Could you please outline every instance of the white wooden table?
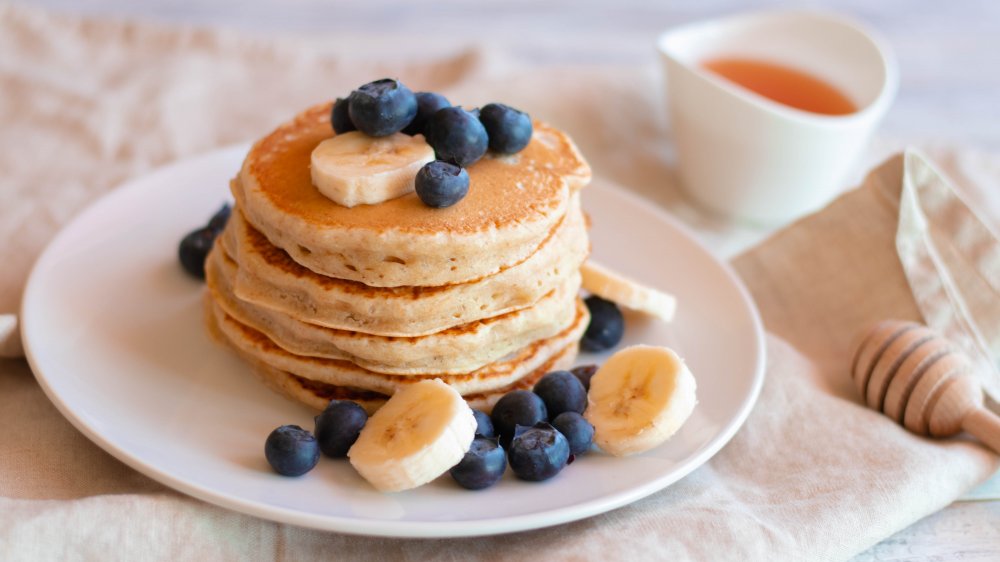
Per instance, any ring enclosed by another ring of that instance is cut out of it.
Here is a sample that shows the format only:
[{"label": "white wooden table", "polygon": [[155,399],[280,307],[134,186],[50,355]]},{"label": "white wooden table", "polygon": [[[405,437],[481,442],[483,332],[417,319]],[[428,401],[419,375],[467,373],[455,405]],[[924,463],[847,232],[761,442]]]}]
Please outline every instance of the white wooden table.
[{"label": "white wooden table", "polygon": [[[415,43],[428,53],[474,43],[489,43],[519,57],[540,63],[607,63],[640,64],[654,60],[653,40],[662,29],[684,22],[750,9],[789,7],[789,3],[770,0],[749,4],[738,0],[693,0],[652,2],[640,0],[558,0],[542,3],[530,0],[480,1],[370,0],[349,3],[324,0],[172,0],[34,0],[29,3],[68,12],[231,27],[262,34],[289,33],[331,34],[384,33],[421,39]],[[791,3],[800,8],[833,10],[863,20],[881,32],[895,49],[901,68],[902,81],[897,101],[883,123],[882,134],[918,144],[972,145],[1000,156],[1000,3],[983,0],[944,2],[938,0],[816,0]],[[961,501],[921,521],[858,556],[856,561],[893,560],[1000,561],[1000,477],[970,495],[978,499]],[[750,241],[753,236],[734,241],[716,239],[719,254],[731,254]],[[1000,225],[1000,210],[993,209],[992,223]]]}]

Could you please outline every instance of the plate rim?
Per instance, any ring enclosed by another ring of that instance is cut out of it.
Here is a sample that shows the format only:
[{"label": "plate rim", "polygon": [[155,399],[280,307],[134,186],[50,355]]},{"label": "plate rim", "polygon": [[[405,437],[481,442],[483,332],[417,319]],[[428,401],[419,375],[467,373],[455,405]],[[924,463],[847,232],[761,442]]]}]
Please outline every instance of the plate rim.
[{"label": "plate rim", "polygon": [[181,479],[121,449],[74,411],[52,386],[49,379],[40,368],[39,354],[29,333],[34,322],[31,307],[40,283],[36,280],[46,265],[52,249],[63,243],[75,225],[82,222],[127,190],[139,189],[158,175],[168,174],[175,169],[224,158],[235,158],[248,149],[250,143],[239,143],[171,162],[126,181],[95,199],[65,224],[47,244],[33,265],[26,282],[19,314],[20,329],[26,359],[39,386],[57,409],[73,426],[92,442],[121,462],[163,485],[189,496],[236,512],[270,521],[293,524],[314,529],[355,535],[406,538],[450,538],[486,536],[544,528],[580,520],[620,508],[661,490],[687,476],[710,459],[727,444],[743,425],[757,402],[766,377],[766,334],[759,311],[749,291],[729,262],[719,258],[700,241],[692,230],[658,205],[603,178],[595,178],[600,189],[645,209],[710,258],[736,290],[750,318],[755,340],[756,361],[753,367],[751,388],[732,418],[711,440],[666,474],[629,489],[585,502],[533,513],[467,521],[404,521],[359,519],[332,515],[311,514],[279,506],[262,504]]}]

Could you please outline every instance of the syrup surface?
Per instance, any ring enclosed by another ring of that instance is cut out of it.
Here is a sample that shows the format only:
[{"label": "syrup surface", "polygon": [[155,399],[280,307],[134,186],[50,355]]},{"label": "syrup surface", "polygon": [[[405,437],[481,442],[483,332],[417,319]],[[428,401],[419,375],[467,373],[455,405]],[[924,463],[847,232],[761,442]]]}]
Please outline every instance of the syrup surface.
[{"label": "syrup surface", "polygon": [[831,84],[808,73],[782,65],[759,60],[733,57],[726,57],[707,60],[701,64],[706,69],[732,82],[781,104],[808,112],[826,115],[845,115],[858,111],[856,105],[845,95]]}]

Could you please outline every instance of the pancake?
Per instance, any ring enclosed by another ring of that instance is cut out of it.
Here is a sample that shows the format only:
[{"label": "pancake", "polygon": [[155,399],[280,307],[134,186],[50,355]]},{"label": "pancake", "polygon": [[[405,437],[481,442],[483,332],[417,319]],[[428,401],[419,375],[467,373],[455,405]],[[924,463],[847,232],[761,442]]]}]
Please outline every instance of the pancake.
[{"label": "pancake", "polygon": [[572,325],[553,337],[536,341],[508,357],[466,374],[456,375],[443,375],[435,372],[411,375],[388,375],[367,370],[347,361],[301,356],[290,353],[271,341],[267,336],[227,315],[210,297],[205,300],[210,310],[208,316],[227,343],[244,355],[273,367],[313,381],[365,390],[390,395],[402,386],[430,378],[439,378],[464,395],[494,391],[509,386],[545,364],[569,345],[575,346],[589,322],[589,314],[582,300],[576,299],[577,314]]},{"label": "pancake", "polygon": [[468,168],[470,187],[468,195],[455,205],[442,209],[428,207],[413,193],[374,205],[344,207],[323,196],[311,183],[310,154],[317,144],[333,135],[329,121],[330,103],[310,108],[256,143],[250,150],[236,179],[231,184],[233,194],[248,222],[299,263],[315,272],[376,287],[433,286],[466,282],[492,275],[531,256],[567,212],[572,195],[590,180],[590,169],[570,139],[563,133],[541,122],[535,122],[533,139],[523,151],[506,157],[489,154]]},{"label": "pancake", "polygon": [[580,275],[576,272],[566,278],[563,285],[554,289],[531,307],[457,326],[430,335],[417,337],[386,337],[324,327],[304,322],[284,313],[242,301],[233,294],[232,283],[237,274],[237,265],[217,242],[206,262],[206,282],[212,297],[220,308],[238,321],[266,335],[277,345],[293,354],[349,361],[371,371],[398,375],[433,372],[443,374],[458,374],[470,372],[500,359],[534,341],[554,336],[569,326],[576,317],[576,299],[580,286]]},{"label": "pancake", "polygon": [[420,336],[532,306],[578,271],[590,251],[585,218],[579,207],[579,195],[571,199],[568,213],[538,250],[521,263],[476,281],[437,287],[409,287],[375,288],[353,281],[337,279],[318,274],[299,264],[286,252],[272,245],[267,238],[245,220],[240,208],[235,209],[221,238],[226,251],[239,265],[233,291],[239,299],[280,312],[306,322],[332,328],[385,336],[411,337]]},{"label": "pancake", "polygon": [[[270,366],[252,357],[242,356],[256,376],[267,386],[279,394],[319,411],[324,410],[331,400],[350,400],[358,403],[371,415],[388,399],[387,395],[355,388],[326,384],[307,379]],[[576,358],[578,347],[575,342],[564,348],[542,365],[510,385],[492,391],[470,394],[463,396],[471,408],[479,409],[489,414],[497,401],[505,394],[511,391],[521,389],[531,389],[540,378],[550,371],[570,368]]]},{"label": "pancake", "polygon": [[[388,395],[360,389],[318,382],[289,373],[268,365],[252,356],[245,354],[230,344],[218,327],[213,314],[209,313],[206,317],[206,323],[210,334],[216,342],[225,346],[238,355],[250,368],[260,381],[277,393],[317,410],[322,410],[334,399],[355,401],[371,415],[388,399]],[[471,407],[490,413],[495,403],[506,393],[518,389],[530,389],[545,374],[554,370],[570,368],[578,352],[578,343],[574,341],[562,349],[533,371],[508,386],[491,391],[470,394],[463,396]],[[206,306],[210,302],[206,298]]]}]

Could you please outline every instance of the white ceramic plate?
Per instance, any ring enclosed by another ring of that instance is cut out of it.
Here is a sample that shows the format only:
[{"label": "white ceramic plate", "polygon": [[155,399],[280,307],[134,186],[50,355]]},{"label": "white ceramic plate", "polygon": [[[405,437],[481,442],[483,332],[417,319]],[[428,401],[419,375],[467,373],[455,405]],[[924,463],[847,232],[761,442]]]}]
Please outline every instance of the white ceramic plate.
[{"label": "white ceramic plate", "polygon": [[[587,188],[583,201],[593,220],[593,255],[600,261],[676,294],[680,302],[675,322],[670,326],[630,314],[625,342],[670,345],[684,358],[697,378],[699,403],[683,429],[662,447],[631,458],[613,458],[596,452],[580,458],[555,478],[542,483],[521,482],[508,473],[497,486],[475,493],[461,489],[446,476],[422,488],[398,494],[377,494],[346,462],[322,459],[317,468],[300,479],[274,475],[263,458],[263,442],[271,429],[290,422],[312,429],[312,411],[271,393],[232,354],[212,343],[202,324],[201,285],[183,273],[177,261],[177,244],[185,233],[206,221],[228,197],[227,182],[238,169],[247,147],[236,147],[172,165],[115,190],[82,213],[57,236],[39,260],[29,280],[22,311],[23,337],[30,364],[46,393],[68,419],[89,438],[128,465],[177,490],[236,511],[308,527],[358,534],[417,537],[441,537],[495,534],[542,527],[583,518],[628,504],[668,486],[704,463],[730,439],[748,415],[762,385],[764,365],[763,331],[754,306],[738,279],[666,214],[630,195],[596,184]],[[603,359],[581,356],[579,364]]]}]

